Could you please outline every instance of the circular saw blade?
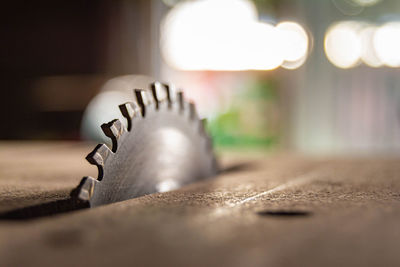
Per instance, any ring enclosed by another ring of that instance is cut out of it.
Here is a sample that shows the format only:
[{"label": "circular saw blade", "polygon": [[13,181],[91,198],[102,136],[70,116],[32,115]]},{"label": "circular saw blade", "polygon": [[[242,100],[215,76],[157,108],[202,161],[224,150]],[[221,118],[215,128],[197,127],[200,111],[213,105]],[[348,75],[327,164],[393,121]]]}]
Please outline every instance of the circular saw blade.
[{"label": "circular saw blade", "polygon": [[136,101],[130,102],[120,105],[121,114],[127,119],[127,128],[117,119],[102,125],[102,131],[113,141],[111,150],[104,144],[100,144],[87,156],[87,160],[98,167],[98,178],[84,177],[78,187],[72,191],[71,196],[81,201],[87,202],[92,207],[125,200],[151,193],[169,191],[190,183],[211,177],[217,173],[217,165],[212,149],[211,140],[204,130],[203,121],[199,120],[194,104],[186,101],[182,92],[175,92],[172,87],[157,82],[152,84],[151,90],[135,90]]}]

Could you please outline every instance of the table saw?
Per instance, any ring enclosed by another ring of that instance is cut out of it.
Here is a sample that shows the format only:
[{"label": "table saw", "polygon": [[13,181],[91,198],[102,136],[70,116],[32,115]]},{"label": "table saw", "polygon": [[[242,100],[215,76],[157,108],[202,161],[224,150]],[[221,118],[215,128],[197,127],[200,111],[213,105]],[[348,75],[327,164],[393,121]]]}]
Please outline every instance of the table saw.
[{"label": "table saw", "polygon": [[400,260],[397,250],[400,243],[400,159],[391,157],[383,158],[307,157],[300,155],[280,153],[265,153],[261,151],[231,151],[218,153],[221,171],[214,179],[197,182],[169,192],[151,194],[124,201],[89,209],[54,212],[50,214],[35,214],[34,209],[29,216],[11,217],[12,212],[64,199],[84,175],[97,175],[96,167],[87,163],[83,158],[92,147],[93,143],[71,142],[4,142],[0,143],[0,266],[229,266],[399,266]]}]

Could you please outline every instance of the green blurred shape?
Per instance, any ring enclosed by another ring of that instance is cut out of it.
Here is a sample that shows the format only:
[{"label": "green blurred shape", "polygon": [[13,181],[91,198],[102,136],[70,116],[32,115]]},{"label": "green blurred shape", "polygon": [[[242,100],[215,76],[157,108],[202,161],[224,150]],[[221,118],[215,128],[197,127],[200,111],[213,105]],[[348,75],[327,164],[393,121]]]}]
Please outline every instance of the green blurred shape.
[{"label": "green blurred shape", "polygon": [[279,122],[278,96],[276,83],[270,80],[262,80],[260,81],[255,81],[233,95],[232,103],[228,110],[219,114],[207,123],[207,128],[213,138],[215,146],[220,147],[254,147],[271,148],[278,145],[280,137],[279,131],[280,121]]}]

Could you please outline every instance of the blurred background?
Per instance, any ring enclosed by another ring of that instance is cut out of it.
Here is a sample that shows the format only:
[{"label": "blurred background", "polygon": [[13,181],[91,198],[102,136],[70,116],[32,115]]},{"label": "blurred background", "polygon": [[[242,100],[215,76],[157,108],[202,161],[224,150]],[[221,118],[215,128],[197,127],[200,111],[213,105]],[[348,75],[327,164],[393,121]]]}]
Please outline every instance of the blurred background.
[{"label": "blurred background", "polygon": [[[140,80],[144,85],[151,77],[164,82],[170,82],[185,91],[186,96],[196,102],[201,116],[208,118],[208,127],[218,147],[229,148],[261,148],[269,150],[285,149],[315,154],[400,154],[400,0],[327,0],[321,1],[299,0],[152,0],[42,1],[7,1],[2,4],[0,20],[1,116],[0,139],[60,139],[64,140],[99,139],[95,132],[98,127],[95,116],[102,112],[107,113],[108,106],[98,109],[91,99],[103,93],[103,100],[97,103],[119,101],[118,97],[104,95],[104,91],[129,90],[132,80]],[[132,74],[141,74],[147,76],[128,76]],[[88,105],[93,110],[85,110]]]}]

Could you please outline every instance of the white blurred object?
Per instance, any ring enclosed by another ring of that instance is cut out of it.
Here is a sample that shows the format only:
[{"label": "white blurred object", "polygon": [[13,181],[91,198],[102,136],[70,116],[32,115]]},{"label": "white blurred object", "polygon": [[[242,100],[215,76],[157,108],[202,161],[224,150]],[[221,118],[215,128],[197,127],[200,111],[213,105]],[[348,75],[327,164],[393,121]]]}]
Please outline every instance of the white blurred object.
[{"label": "white blurred object", "polygon": [[374,35],[373,42],[376,53],[379,58],[386,66],[393,67],[400,67],[400,55],[399,51],[400,45],[400,22],[392,22],[383,25],[377,29]]},{"label": "white blurred object", "polygon": [[283,54],[284,62],[280,65],[284,68],[289,69],[295,69],[300,67],[306,60],[309,48],[309,42],[307,33],[301,25],[295,22],[286,21],[278,24],[276,27],[278,29],[281,40],[280,42],[284,55]]},{"label": "white blurred object", "polygon": [[380,2],[382,0],[352,0],[352,2],[360,6],[366,6],[364,7],[372,6]]},{"label": "white blurred object", "polygon": [[129,101],[133,101],[135,99],[133,91],[135,89],[148,89],[151,83],[155,81],[154,79],[143,75],[126,75],[124,76],[116,77],[109,80],[102,86],[98,95],[93,98],[86,108],[81,121],[81,134],[82,138],[110,144],[110,138],[106,137],[101,129],[101,125],[115,119],[120,119],[122,123],[126,126],[126,119],[124,119],[119,109],[119,105]]},{"label": "white blurred object", "polygon": [[239,64],[235,64],[234,52],[238,49],[245,48],[242,43],[242,39],[237,37],[242,33],[243,35],[245,25],[257,21],[257,10],[252,2],[243,0],[204,0],[202,1],[190,1],[179,4],[169,12],[162,22],[161,31],[161,51],[167,63],[178,69],[192,70],[205,69],[228,69],[239,70],[244,68]]},{"label": "white blurred object", "polygon": [[244,68],[244,69],[265,70],[271,70],[279,67],[283,62],[284,58],[284,54],[281,48],[279,40],[279,33],[277,29],[273,26],[269,24],[265,23],[254,23],[249,25],[247,30],[243,32],[244,39],[247,43],[245,47],[247,48],[242,51],[242,57],[239,62],[246,62]]},{"label": "white blurred object", "polygon": [[368,26],[361,30],[360,35],[361,40],[362,44],[362,53],[361,58],[364,63],[369,66],[374,68],[379,67],[383,65],[382,61],[379,59],[376,53],[373,42],[374,37],[375,33],[378,28],[375,26]]},{"label": "white blurred object", "polygon": [[357,22],[346,21],[345,22],[341,22],[334,25],[329,28],[325,36],[324,46],[326,55],[331,63],[340,68],[349,68],[353,67],[357,65],[361,57],[362,49],[362,45],[358,33],[360,26]]},{"label": "white blurred object", "polygon": [[378,26],[370,23],[355,21],[343,21],[336,23],[328,29],[325,35],[325,52],[327,57],[331,63],[340,68],[349,68],[357,66],[360,61],[369,66],[375,68],[384,66],[396,68],[400,66],[400,54],[398,50],[400,46],[400,22],[391,22]]},{"label": "white blurred object", "polygon": [[306,32],[300,24],[293,22],[286,21],[279,23],[276,27],[279,32],[281,40],[281,45],[283,45],[284,56],[284,60],[292,62],[297,61],[304,57],[307,53],[308,47],[308,37]]},{"label": "white blurred object", "polygon": [[180,70],[227,70],[231,71],[248,70],[270,70],[278,67],[285,61],[296,62],[299,67],[305,60],[308,47],[308,37],[304,29],[298,24],[294,22],[283,22],[276,27],[267,23],[259,22],[256,8],[252,2],[247,0],[198,0],[185,2],[175,6],[167,15],[162,22],[160,44],[162,55],[168,65]]}]

